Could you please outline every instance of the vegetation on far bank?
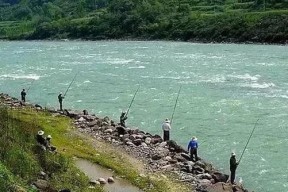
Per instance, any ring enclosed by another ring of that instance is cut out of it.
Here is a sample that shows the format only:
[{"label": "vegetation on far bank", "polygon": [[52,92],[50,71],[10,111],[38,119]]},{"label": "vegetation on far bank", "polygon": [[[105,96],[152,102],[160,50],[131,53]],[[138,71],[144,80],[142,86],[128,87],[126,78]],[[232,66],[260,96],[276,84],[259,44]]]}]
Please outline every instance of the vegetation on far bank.
[{"label": "vegetation on far bank", "polygon": [[[177,191],[181,188],[181,191],[188,191],[187,187],[183,184],[175,182],[171,178],[145,172],[146,177],[140,176],[142,172],[137,167],[137,165],[132,164],[127,157],[106,143],[93,143],[93,140],[78,133],[71,125],[70,119],[64,117],[54,116],[49,113],[43,112],[37,112],[32,109],[19,109],[9,110],[4,107],[0,108],[1,126],[0,132],[1,138],[0,143],[0,147],[4,149],[0,151],[0,190],[11,190],[17,188],[33,191],[31,183],[36,180],[40,170],[50,174],[49,181],[54,188],[58,189],[68,188],[74,191],[88,191],[89,179],[74,166],[73,157],[83,158],[111,169],[115,171],[117,175],[124,177],[136,186],[146,191]],[[53,136],[52,144],[56,146],[58,153],[54,154],[38,149],[36,143],[35,136],[40,129],[44,130],[45,134],[49,134]],[[102,191],[102,187],[98,187],[93,191]]]},{"label": "vegetation on far bank", "polygon": [[0,0],[0,38],[7,39],[86,39],[90,40],[107,39],[119,39],[132,38],[150,40],[156,39],[213,42],[249,42],[272,43],[287,43],[288,39],[288,0],[238,0],[234,1],[230,0],[193,0],[189,1],[177,0],[148,0],[144,1],[130,0],[82,0],[69,2],[62,0]]}]

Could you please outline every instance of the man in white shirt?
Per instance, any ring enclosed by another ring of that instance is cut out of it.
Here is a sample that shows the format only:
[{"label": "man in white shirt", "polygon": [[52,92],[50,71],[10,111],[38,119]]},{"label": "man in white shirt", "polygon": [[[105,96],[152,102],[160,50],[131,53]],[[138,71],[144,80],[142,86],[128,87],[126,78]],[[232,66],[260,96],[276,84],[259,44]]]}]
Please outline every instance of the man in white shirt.
[{"label": "man in white shirt", "polygon": [[163,139],[164,141],[168,141],[170,138],[169,138],[171,127],[170,122],[168,118],[166,118],[164,123],[162,124],[163,134]]}]

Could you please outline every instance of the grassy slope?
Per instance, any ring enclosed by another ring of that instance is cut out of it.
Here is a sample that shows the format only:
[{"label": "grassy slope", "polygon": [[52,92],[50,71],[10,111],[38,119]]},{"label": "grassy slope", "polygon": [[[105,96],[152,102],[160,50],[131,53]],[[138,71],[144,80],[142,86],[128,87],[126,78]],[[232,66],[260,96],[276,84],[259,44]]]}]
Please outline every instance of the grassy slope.
[{"label": "grassy slope", "polygon": [[[0,132],[1,137],[0,142],[0,191],[22,191],[19,189],[30,191],[34,191],[30,184],[38,179],[38,174],[42,171],[52,175],[49,180],[53,187],[58,190],[68,188],[74,191],[88,191],[88,183],[89,179],[75,167],[72,161],[64,155],[57,153],[51,153],[44,151],[36,145],[35,135],[41,126],[37,124],[34,117],[26,121],[21,121],[22,112],[8,110],[5,108],[0,108],[0,116],[1,120],[0,127],[1,127]],[[98,187],[93,191],[102,191],[102,187]]]},{"label": "grassy slope", "polygon": [[[13,111],[13,117],[23,123],[29,123],[33,122],[33,127],[38,127],[33,131],[35,135],[38,129],[43,129],[48,134],[52,134],[52,144],[56,146],[59,152],[70,159],[75,156],[86,159],[112,169],[119,175],[123,176],[136,186],[147,191],[180,191],[189,191],[187,187],[182,184],[173,181],[173,178],[168,178],[160,176],[156,174],[150,174],[146,173],[147,177],[142,177],[138,176],[143,172],[143,167],[140,162],[126,155],[117,149],[114,148],[109,144],[97,141],[93,141],[77,132],[72,128],[70,120],[64,117],[54,117],[48,113],[36,112],[33,110],[29,110],[21,110]],[[58,175],[52,180],[53,186],[59,186],[64,184],[59,183],[59,179],[63,176]],[[70,177],[68,171],[65,176]],[[75,184],[75,181],[71,182]]]}]

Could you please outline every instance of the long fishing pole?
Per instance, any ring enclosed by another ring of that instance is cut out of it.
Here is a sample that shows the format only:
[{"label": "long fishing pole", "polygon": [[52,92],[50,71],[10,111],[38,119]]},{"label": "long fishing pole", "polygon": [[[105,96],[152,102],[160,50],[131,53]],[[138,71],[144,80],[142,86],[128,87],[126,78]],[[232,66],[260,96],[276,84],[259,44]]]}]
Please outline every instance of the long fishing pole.
[{"label": "long fishing pole", "polygon": [[174,107],[173,111],[170,122],[170,125],[172,125],[172,122],[174,115],[177,104],[180,93],[182,86],[182,84],[179,89],[178,93]]},{"label": "long fishing pole", "polygon": [[75,75],[68,87],[63,96],[64,96],[64,98],[72,84],[76,78],[77,74],[78,76],[79,70]]},{"label": "long fishing pole", "polygon": [[128,114],[134,100],[136,96],[136,95],[138,92],[140,88],[140,85],[139,85],[132,99],[127,111],[125,115],[126,118]]},{"label": "long fishing pole", "polygon": [[242,153],[238,162],[238,166],[239,165],[242,158],[246,149],[253,134],[256,127],[258,121],[259,121],[259,117],[255,123],[254,127],[250,135],[246,144]]},{"label": "long fishing pole", "polygon": [[29,91],[35,81],[35,80],[34,78],[30,85],[26,91],[26,93]]}]

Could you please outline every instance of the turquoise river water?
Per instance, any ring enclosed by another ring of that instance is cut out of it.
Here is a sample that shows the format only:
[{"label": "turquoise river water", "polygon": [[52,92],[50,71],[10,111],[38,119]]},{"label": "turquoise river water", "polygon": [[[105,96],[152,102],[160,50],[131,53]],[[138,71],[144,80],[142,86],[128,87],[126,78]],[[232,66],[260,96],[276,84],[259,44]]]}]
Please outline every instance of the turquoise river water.
[{"label": "turquoise river water", "polygon": [[275,45],[202,44],[175,42],[104,41],[88,42],[26,41],[20,42],[8,42],[2,41],[0,45],[0,91],[19,98],[21,89],[28,87],[33,83],[27,95],[27,100],[44,106],[58,108],[57,96],[60,91],[65,92],[74,75],[79,72],[64,101],[65,108],[82,110],[86,108],[90,112],[102,116],[107,115],[118,121],[121,110],[127,110],[133,96],[139,85],[140,89],[131,108],[127,122],[128,126],[137,127],[154,134],[162,134],[161,125],[166,117],[171,118],[180,84],[182,88],[173,120],[171,137],[185,147],[194,134],[199,140],[199,155],[212,163],[222,171],[229,173],[229,160],[231,151],[235,152],[239,158],[257,119],[260,118],[240,165],[237,170],[237,180],[242,177],[244,186],[251,190],[265,192],[288,192],[288,158],[287,154],[288,142],[288,47]]}]

